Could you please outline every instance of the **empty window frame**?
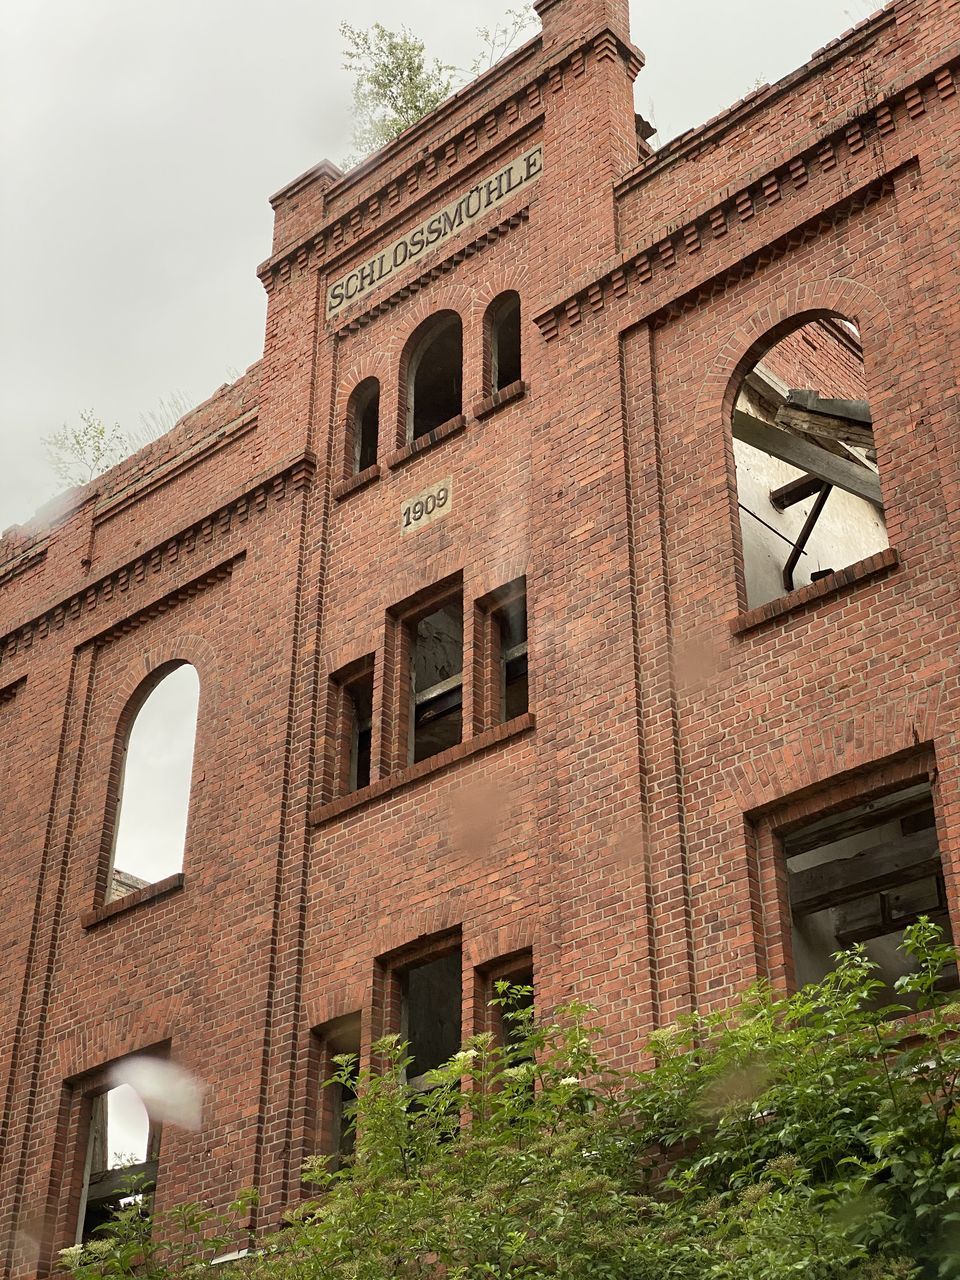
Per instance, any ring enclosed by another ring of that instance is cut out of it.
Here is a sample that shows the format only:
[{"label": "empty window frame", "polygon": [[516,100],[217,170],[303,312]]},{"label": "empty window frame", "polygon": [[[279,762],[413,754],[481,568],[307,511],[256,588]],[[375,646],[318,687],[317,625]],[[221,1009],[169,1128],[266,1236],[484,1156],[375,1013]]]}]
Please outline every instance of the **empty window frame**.
[{"label": "empty window frame", "polygon": [[480,975],[480,993],[484,1008],[477,1023],[493,1034],[495,1045],[515,1051],[525,1035],[525,1017],[534,1008],[534,981],[533,958],[528,950],[485,966]]},{"label": "empty window frame", "polygon": [[410,624],[410,693],[411,703],[409,759],[413,763],[429,758],[461,742],[463,730],[463,612],[462,593],[457,593]]},{"label": "empty window frame", "polygon": [[152,1125],[140,1097],[128,1084],[98,1092],[91,1091],[83,1100],[86,1123],[86,1149],[83,1167],[83,1181],[76,1230],[76,1243],[82,1243],[94,1238],[98,1228],[111,1219],[115,1211],[125,1203],[148,1200],[156,1184],[160,1141],[160,1129]]},{"label": "empty window frame", "polygon": [[454,311],[443,311],[432,317],[414,334],[402,365],[405,409],[405,440],[413,441],[462,414],[463,336],[461,317]]},{"label": "empty window frame", "polygon": [[347,435],[348,475],[356,475],[375,465],[378,455],[380,404],[380,384],[377,378],[368,378],[359,384],[352,394],[348,406],[348,431]]},{"label": "empty window frame", "polygon": [[397,974],[400,987],[400,1039],[408,1044],[407,1082],[414,1088],[427,1088],[426,1074],[445,1063],[460,1050],[462,1013],[462,952],[458,947],[403,969]]},{"label": "empty window frame", "polygon": [[[356,1087],[361,1037],[361,1014],[356,1012],[329,1022],[315,1032],[319,1059],[319,1096],[317,1100],[318,1125],[316,1147],[317,1153],[331,1157],[333,1167],[337,1167],[343,1159],[352,1156],[355,1149],[355,1130],[353,1106],[356,1100]],[[333,1076],[341,1070],[335,1059],[343,1055],[353,1058],[346,1079],[333,1082]]]},{"label": "empty window frame", "polygon": [[478,600],[475,607],[474,666],[476,673],[474,704],[475,731],[479,732],[524,714],[529,710],[527,604],[526,578],[520,578]]},{"label": "empty window frame", "polygon": [[112,842],[106,900],[111,901],[182,870],[189,808],[199,697],[199,680],[196,670],[187,663],[173,663],[158,669],[139,687],[122,718],[114,762],[111,803],[107,830]]},{"label": "empty window frame", "polygon": [[487,312],[485,329],[486,345],[488,356],[488,383],[491,393],[502,390],[521,380],[521,303],[519,294],[514,291],[508,291],[498,296],[491,304]]},{"label": "empty window frame", "polygon": [[527,604],[525,579],[521,579],[500,593],[501,599],[493,614],[498,652],[499,684],[498,688],[502,721],[507,721],[526,713],[529,708],[527,623]]},{"label": "empty window frame", "polygon": [[781,837],[786,864],[792,929],[792,949],[795,979],[798,986],[821,978],[832,969],[834,953],[862,942],[884,982],[890,985],[910,968],[910,959],[898,950],[905,928],[924,914],[944,929],[947,942],[952,941],[930,785],[922,782],[798,828]]},{"label": "empty window frame", "polygon": [[781,330],[741,378],[735,404],[733,430],[746,603],[751,609],[868,557],[888,546],[860,336],[855,324],[836,314],[819,313],[796,319],[792,329]]}]

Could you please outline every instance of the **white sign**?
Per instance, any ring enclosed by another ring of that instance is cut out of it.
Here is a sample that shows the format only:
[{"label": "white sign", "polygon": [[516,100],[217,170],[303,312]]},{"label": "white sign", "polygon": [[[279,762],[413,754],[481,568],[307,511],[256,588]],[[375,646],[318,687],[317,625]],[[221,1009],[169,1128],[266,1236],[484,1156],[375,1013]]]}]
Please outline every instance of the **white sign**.
[{"label": "white sign", "polygon": [[404,501],[401,505],[401,533],[405,535],[416,531],[448,514],[453,506],[453,491],[452,478],[448,477],[440,482],[436,482],[419,494]]},{"label": "white sign", "polygon": [[446,242],[456,234],[476,222],[491,209],[499,206],[519,190],[537,181],[543,169],[542,145],[538,145],[510,162],[497,173],[479,182],[454,201],[362,265],[335,282],[327,291],[326,318],[334,317],[347,305],[367,295],[404,266]]}]

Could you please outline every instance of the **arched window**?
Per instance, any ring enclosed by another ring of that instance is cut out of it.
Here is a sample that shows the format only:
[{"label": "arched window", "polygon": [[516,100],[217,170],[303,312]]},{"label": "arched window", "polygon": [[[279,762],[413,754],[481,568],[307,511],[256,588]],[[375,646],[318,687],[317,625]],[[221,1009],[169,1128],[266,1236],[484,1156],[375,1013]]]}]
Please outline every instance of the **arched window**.
[{"label": "arched window", "polygon": [[379,434],[380,384],[377,378],[367,378],[356,387],[350,398],[348,409],[348,445],[350,474],[359,474],[375,464],[377,459]]},{"label": "arched window", "polygon": [[462,380],[463,346],[462,322],[457,312],[445,311],[433,316],[413,335],[405,363],[406,423],[406,439],[411,442],[462,413]]},{"label": "arched window", "polygon": [[498,296],[488,308],[485,327],[488,358],[488,384],[491,392],[502,390],[521,379],[521,306],[519,294],[514,291],[508,291]]},{"label": "arched window", "polygon": [[733,434],[747,608],[753,608],[856,563],[888,547],[860,332],[852,320],[824,311],[797,318],[792,327],[783,326],[741,376],[735,402]]},{"label": "arched window", "polygon": [[115,900],[181,870],[186,835],[199,695],[199,679],[194,667],[179,662],[159,669],[144,681],[127,711],[125,736],[120,746],[119,782],[114,813],[115,831],[107,901]]}]

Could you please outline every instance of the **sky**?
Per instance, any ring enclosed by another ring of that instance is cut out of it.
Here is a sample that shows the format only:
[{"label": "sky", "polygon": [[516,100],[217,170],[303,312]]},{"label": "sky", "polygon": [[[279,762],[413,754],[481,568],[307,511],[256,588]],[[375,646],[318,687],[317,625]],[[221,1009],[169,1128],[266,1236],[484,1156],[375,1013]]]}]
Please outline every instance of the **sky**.
[{"label": "sky", "polygon": [[[196,404],[260,357],[266,300],[254,269],[270,253],[270,194],[324,157],[338,161],[350,152],[351,82],[342,64],[339,23],[405,25],[428,38],[428,51],[457,66],[469,65],[478,50],[476,27],[496,23],[512,0],[462,0],[444,7],[423,0],[185,0],[2,0],[0,7],[0,237],[5,265],[0,310],[0,528],[25,520],[59,488],[46,463],[40,439],[88,410],[132,430],[174,395]],[[772,81],[805,62],[812,52],[872,12],[872,0],[722,0],[673,0],[667,5],[634,0],[632,37],[648,57],[636,89],[637,108],[657,123],[661,143],[714,115],[761,81]]]}]

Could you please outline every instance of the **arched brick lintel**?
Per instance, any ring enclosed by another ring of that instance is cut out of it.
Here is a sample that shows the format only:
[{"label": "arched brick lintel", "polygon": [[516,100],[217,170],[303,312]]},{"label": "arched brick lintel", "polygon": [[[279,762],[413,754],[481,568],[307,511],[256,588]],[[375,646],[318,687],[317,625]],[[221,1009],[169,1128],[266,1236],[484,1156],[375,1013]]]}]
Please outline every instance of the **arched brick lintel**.
[{"label": "arched brick lintel", "polygon": [[884,760],[935,742],[938,735],[942,684],[921,687],[905,695],[902,701],[858,712],[850,718],[807,725],[779,749],[744,757],[742,762],[726,771],[725,780],[740,813],[753,817],[791,798],[857,772],[869,770]]},{"label": "arched brick lintel", "polygon": [[857,323],[868,362],[871,350],[882,350],[893,327],[891,312],[881,297],[874,291],[858,281],[841,277],[831,277],[820,280],[810,280],[781,294],[773,292],[765,306],[748,317],[729,334],[701,388],[697,408],[697,421],[713,420],[718,407],[722,408],[723,422],[730,422],[742,379],[772,346],[802,324],[824,315],[838,315]]}]

